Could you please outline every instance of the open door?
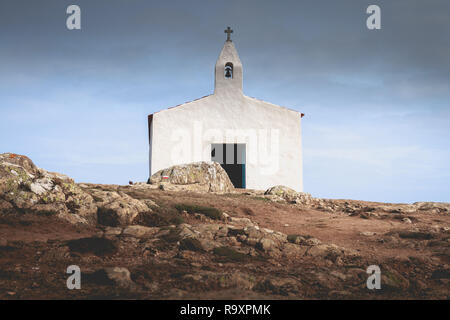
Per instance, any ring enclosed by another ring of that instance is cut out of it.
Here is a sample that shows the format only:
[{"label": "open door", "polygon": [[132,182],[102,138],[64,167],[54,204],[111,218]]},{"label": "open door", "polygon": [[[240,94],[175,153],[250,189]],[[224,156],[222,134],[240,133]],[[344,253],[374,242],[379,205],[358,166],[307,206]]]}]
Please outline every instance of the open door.
[{"label": "open door", "polygon": [[220,163],[228,175],[235,188],[246,188],[246,174],[245,170],[246,152],[246,144],[211,144],[211,160]]}]

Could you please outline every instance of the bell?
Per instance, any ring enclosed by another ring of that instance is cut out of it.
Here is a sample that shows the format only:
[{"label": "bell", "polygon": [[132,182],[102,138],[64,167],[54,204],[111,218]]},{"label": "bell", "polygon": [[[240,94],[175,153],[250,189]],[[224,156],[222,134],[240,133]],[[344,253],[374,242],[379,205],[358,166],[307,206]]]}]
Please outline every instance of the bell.
[{"label": "bell", "polygon": [[232,77],[231,70],[228,68],[227,68],[225,73],[225,77],[227,78],[231,78]]}]

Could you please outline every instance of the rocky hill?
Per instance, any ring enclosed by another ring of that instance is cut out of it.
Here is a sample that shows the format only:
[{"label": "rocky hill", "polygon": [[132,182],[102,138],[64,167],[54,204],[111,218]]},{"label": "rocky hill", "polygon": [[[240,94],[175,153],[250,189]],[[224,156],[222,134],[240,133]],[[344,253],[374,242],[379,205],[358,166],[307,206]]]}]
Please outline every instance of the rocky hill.
[{"label": "rocky hill", "polygon": [[[125,186],[76,183],[67,176],[37,168],[28,157],[7,153],[0,155],[0,299],[70,299],[93,298],[174,299],[194,298],[223,299],[271,298],[280,299],[365,299],[406,298],[449,299],[450,204],[421,202],[411,204],[394,204],[347,200],[318,199],[282,186],[275,186],[267,190],[235,190],[220,165],[205,162],[173,167],[157,173],[150,179],[151,184],[139,183]],[[82,274],[82,290],[70,290],[66,288],[67,268],[70,264],[80,266]],[[381,270],[381,290],[367,290],[367,268],[377,264]]]}]

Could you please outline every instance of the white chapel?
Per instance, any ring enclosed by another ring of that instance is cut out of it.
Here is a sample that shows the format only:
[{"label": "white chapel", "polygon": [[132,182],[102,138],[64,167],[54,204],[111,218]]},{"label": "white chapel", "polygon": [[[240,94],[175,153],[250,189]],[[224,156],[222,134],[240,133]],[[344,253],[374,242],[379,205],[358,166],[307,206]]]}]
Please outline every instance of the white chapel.
[{"label": "white chapel", "polygon": [[243,67],[231,37],[232,30],[228,27],[225,31],[227,38],[215,66],[215,80],[214,93],[199,99],[157,112],[148,116],[150,150],[149,155],[150,175],[160,170],[171,166],[200,161],[218,161],[228,174],[235,187],[263,190],[276,185],[285,185],[297,191],[303,191],[302,152],[301,125],[303,114],[297,111],[243,95]]}]

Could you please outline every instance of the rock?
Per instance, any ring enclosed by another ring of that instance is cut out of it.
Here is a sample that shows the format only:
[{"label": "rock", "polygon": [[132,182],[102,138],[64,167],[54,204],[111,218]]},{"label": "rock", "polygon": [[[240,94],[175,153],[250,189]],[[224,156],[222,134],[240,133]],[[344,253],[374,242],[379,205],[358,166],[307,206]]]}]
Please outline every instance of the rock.
[{"label": "rock", "polygon": [[237,241],[242,242],[246,242],[247,240],[247,236],[242,234],[238,234],[236,237]]},{"label": "rock", "polygon": [[220,238],[227,237],[229,229],[225,226],[220,226],[220,227],[217,231],[214,236],[216,238]]},{"label": "rock", "polygon": [[1,238],[0,239],[0,247],[5,247],[9,244],[8,243],[7,239]]},{"label": "rock", "polygon": [[391,204],[387,205],[375,206],[374,209],[384,212],[398,214],[409,214],[414,213],[417,211],[417,207],[413,205],[405,204]]},{"label": "rock", "polygon": [[[37,176],[38,174],[38,169],[31,160],[27,157],[23,155],[19,155],[12,153],[2,153],[4,154],[0,154],[0,162],[3,168],[5,166],[11,167],[14,171],[18,172],[22,170],[23,170],[28,174],[31,176]],[[0,176],[1,178],[1,173]]]},{"label": "rock", "polygon": [[[354,279],[354,281],[355,281],[359,282],[367,280],[368,274],[367,276],[366,270],[361,268],[355,267],[351,267],[347,272],[347,278]],[[358,280],[359,278],[359,281]]]},{"label": "rock", "polygon": [[148,199],[144,199],[140,201],[144,202],[147,205],[149,209],[151,209],[155,207],[156,207],[156,208],[160,206],[153,201],[154,200]]},{"label": "rock", "polygon": [[230,222],[235,223],[241,224],[249,226],[253,226],[254,225],[252,221],[248,218],[242,218],[234,217],[230,217]]},{"label": "rock", "polygon": [[216,241],[203,238],[198,238],[199,241],[201,245],[206,251],[210,251],[214,250],[214,249],[222,246],[225,244],[227,244],[231,246],[236,245],[236,243],[237,241],[233,243],[232,239],[234,238],[231,237],[229,238],[225,238],[220,241]]},{"label": "rock", "polygon": [[[203,234],[210,234],[211,236],[216,234],[221,228],[225,228],[227,231],[227,227],[220,224],[210,223],[212,224],[203,224],[195,225],[195,230],[198,231]],[[189,227],[193,227],[191,226],[189,225]]]},{"label": "rock", "polygon": [[266,237],[267,237],[274,240],[275,241],[281,243],[286,243],[288,242],[287,235],[283,233],[279,232],[275,232],[267,234],[266,233]]},{"label": "rock", "polygon": [[413,280],[413,285],[418,289],[422,291],[426,290],[427,288],[427,284],[424,282],[418,279],[414,281]]},{"label": "rock", "polygon": [[201,280],[202,278],[202,276],[198,274],[188,274],[183,276],[183,279],[197,282]]},{"label": "rock", "polygon": [[403,222],[410,224],[412,223],[411,219],[405,217],[405,218],[402,219]]},{"label": "rock", "polygon": [[171,230],[169,229],[160,229],[160,230],[156,235],[155,233],[155,238],[161,238],[165,236],[168,236],[171,232]]},{"label": "rock", "polygon": [[192,226],[184,223],[177,226],[178,231],[178,235],[180,239],[189,238],[196,238],[199,236],[192,230]]},{"label": "rock", "polygon": [[241,245],[241,241],[238,241],[238,239],[236,237],[232,236],[224,238],[221,242],[222,242],[226,245],[230,246],[231,247],[240,247]]},{"label": "rock", "polygon": [[202,282],[207,283],[211,286],[215,287],[218,286],[221,288],[237,288],[246,290],[250,290],[253,288],[255,279],[252,275],[246,274],[238,271],[230,273],[208,273],[203,277],[207,279],[202,279]]},{"label": "rock", "polygon": [[364,236],[371,237],[369,236],[374,236],[376,233],[375,232],[366,231],[359,233]]},{"label": "rock", "polygon": [[308,247],[304,246],[300,246],[296,244],[292,243],[288,243],[283,246],[282,253],[285,256],[291,258],[296,258],[304,256]]},{"label": "rock", "polygon": [[103,234],[105,236],[117,236],[121,234],[123,229],[122,228],[114,227],[106,227]]},{"label": "rock", "polygon": [[98,223],[106,226],[110,226],[114,227],[122,225],[127,225],[131,224],[138,214],[149,211],[148,207],[145,203],[133,198],[122,192],[110,191],[106,191],[95,189],[85,189],[96,200],[96,204],[98,207],[97,215]]},{"label": "rock", "polygon": [[345,249],[339,247],[333,244],[327,245],[329,244],[320,244],[310,247],[310,248],[307,252],[307,254],[312,256],[319,257],[324,257],[329,255],[332,256],[336,256],[343,255],[345,250]]},{"label": "rock", "polygon": [[250,246],[254,247],[258,246],[259,240],[261,239],[256,238],[246,237],[245,239],[245,243]]},{"label": "rock", "polygon": [[321,244],[321,241],[315,238],[309,238],[304,241],[305,246],[306,245],[311,246],[316,246]]},{"label": "rock", "polygon": [[30,212],[53,214],[72,223],[95,223],[97,208],[92,197],[75,184],[73,180],[64,175],[47,171],[36,167],[28,157],[20,155],[6,153],[0,155],[0,196],[2,207],[5,207],[4,203],[8,202],[14,207]]},{"label": "rock", "polygon": [[[189,164],[177,165],[161,170],[152,175],[150,179],[150,184],[162,184],[164,186],[164,190],[187,190],[201,192],[216,192],[221,193],[234,191],[234,187],[224,169],[216,162],[197,162]],[[177,186],[181,186],[178,189]]]},{"label": "rock", "polygon": [[68,222],[72,224],[88,224],[89,222],[89,221],[82,217],[76,214],[71,214],[64,211],[60,211],[62,212],[57,213],[57,217]]},{"label": "rock", "polygon": [[223,246],[219,247],[214,248],[213,253],[226,261],[241,262],[248,261],[248,260],[250,256],[244,253],[237,251],[232,248]]},{"label": "rock", "polygon": [[266,238],[261,238],[258,243],[258,247],[264,251],[267,252],[271,250],[275,249],[275,243],[273,240]]},{"label": "rock", "polygon": [[274,195],[279,197],[285,200],[292,201],[296,198],[297,194],[297,191],[288,187],[279,185],[275,186],[268,189],[264,192],[264,195]]},{"label": "rock", "polygon": [[266,190],[264,194],[265,195],[276,195],[281,197],[284,198],[288,197],[295,198],[295,197],[297,193],[296,191],[288,187],[280,185],[277,185]]},{"label": "rock", "polygon": [[331,275],[343,281],[345,281],[347,277],[346,275],[340,272],[336,271],[331,271],[330,274]]},{"label": "rock", "polygon": [[266,190],[264,194],[265,195],[273,195],[292,203],[308,205],[312,202],[312,198],[310,194],[306,193],[298,192],[288,187],[280,185],[277,185]]},{"label": "rock", "polygon": [[0,198],[0,213],[5,212],[9,212],[13,210],[14,209],[13,205],[9,202]]},{"label": "rock", "polygon": [[40,179],[37,179],[29,185],[32,192],[38,195],[41,195],[47,192],[52,190],[54,186],[53,181],[48,178],[44,178]]},{"label": "rock", "polygon": [[438,202],[416,202],[412,204],[419,210],[425,211],[430,210],[435,210],[438,212],[449,212],[450,210],[450,203]]},{"label": "rock", "polygon": [[160,229],[156,227],[148,227],[136,225],[132,225],[134,226],[129,226],[123,229],[122,234],[124,236],[128,236],[138,238],[145,238],[150,237],[158,233]]},{"label": "rock", "polygon": [[304,242],[305,240],[306,239],[302,236],[294,234],[290,234],[292,235],[288,235],[287,238],[288,242],[296,244],[300,244]]},{"label": "rock", "polygon": [[185,238],[180,241],[180,249],[183,250],[196,251],[201,252],[205,251],[205,249],[201,242],[198,239],[194,238]]},{"label": "rock", "polygon": [[[89,222],[96,223],[97,217],[97,207],[95,202],[92,196],[86,192],[76,184],[74,182],[71,178],[61,174],[55,173],[46,172],[47,175],[51,177],[52,181],[56,184],[52,192],[57,192],[58,196],[60,190],[61,191],[65,199],[64,203],[67,208],[69,213],[76,214],[88,220]],[[57,196],[56,201],[60,198]]]},{"label": "rock", "polygon": [[254,281],[255,281],[253,276],[239,272],[234,272],[226,275],[221,283],[221,286],[226,287],[235,287],[246,290],[250,290],[252,289],[254,285]]},{"label": "rock", "polygon": [[224,221],[231,221],[231,217],[226,212],[222,212],[222,217]]},{"label": "rock", "polygon": [[249,226],[247,227],[243,228],[244,232],[248,238],[254,238],[259,239],[263,237],[264,235],[257,227],[253,226]]},{"label": "rock", "polygon": [[263,280],[256,284],[253,290],[263,292],[270,292],[274,294],[286,296],[290,294],[294,294],[299,292],[299,288],[300,288],[298,280],[287,278],[272,278]]}]

